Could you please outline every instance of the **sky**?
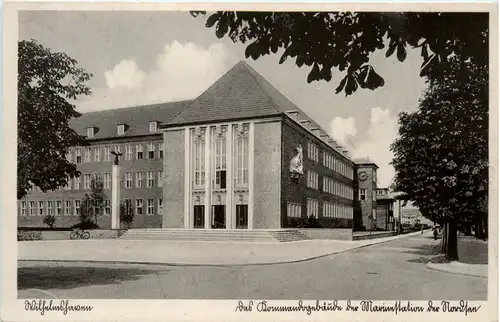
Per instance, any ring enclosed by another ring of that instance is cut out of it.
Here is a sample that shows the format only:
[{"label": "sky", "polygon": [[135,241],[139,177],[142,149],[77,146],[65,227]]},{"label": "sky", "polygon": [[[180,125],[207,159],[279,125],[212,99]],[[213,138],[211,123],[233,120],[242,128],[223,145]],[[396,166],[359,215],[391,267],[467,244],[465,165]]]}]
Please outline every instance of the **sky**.
[{"label": "sky", "polygon": [[[167,12],[79,11],[27,11],[19,13],[19,40],[35,39],[55,52],[64,52],[78,61],[78,65],[94,75],[88,84],[92,91],[92,96],[81,98],[76,104],[78,112],[84,112],[195,98],[238,62],[245,59],[245,45],[216,37],[213,29],[206,28],[204,18],[194,18],[187,12]],[[389,187],[395,172],[390,164],[393,155],[388,148],[397,136],[398,130],[397,118],[400,112],[417,110],[419,100],[426,87],[425,80],[419,77],[419,71],[422,61],[418,50],[409,49],[406,61],[402,64],[394,57],[385,59],[385,51],[374,53],[369,61],[385,80],[385,86],[374,91],[358,89],[353,95],[335,94],[335,89],[343,76],[334,70],[332,81],[307,83],[308,67],[298,68],[292,58],[279,65],[280,52],[262,57],[255,61],[250,58],[245,60],[286,96],[317,122],[337,141],[348,148],[351,158],[368,157],[378,163],[378,187]]]}]

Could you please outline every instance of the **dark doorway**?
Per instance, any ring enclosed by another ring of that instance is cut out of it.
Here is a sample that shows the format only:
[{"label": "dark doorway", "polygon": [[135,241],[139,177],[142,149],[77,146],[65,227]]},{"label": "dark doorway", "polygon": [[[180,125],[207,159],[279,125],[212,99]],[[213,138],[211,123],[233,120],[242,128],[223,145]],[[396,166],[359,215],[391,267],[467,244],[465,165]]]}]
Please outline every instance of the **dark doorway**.
[{"label": "dark doorway", "polygon": [[194,208],[194,228],[204,228],[204,211],[205,206],[203,205],[195,205]]},{"label": "dark doorway", "polygon": [[236,228],[239,229],[247,229],[248,227],[248,205],[236,205]]},{"label": "dark doorway", "polygon": [[226,228],[225,219],[225,206],[223,205],[214,205],[212,209],[212,228],[215,229],[222,229]]}]

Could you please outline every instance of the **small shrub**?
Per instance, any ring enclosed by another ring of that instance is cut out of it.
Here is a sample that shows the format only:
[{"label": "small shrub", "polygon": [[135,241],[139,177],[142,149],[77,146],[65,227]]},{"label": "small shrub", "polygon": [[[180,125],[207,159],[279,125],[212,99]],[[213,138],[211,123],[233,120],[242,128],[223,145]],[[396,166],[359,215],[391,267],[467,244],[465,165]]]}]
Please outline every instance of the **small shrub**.
[{"label": "small shrub", "polygon": [[54,215],[46,215],[43,220],[43,223],[50,227],[51,228],[53,228],[55,223],[56,219]]}]

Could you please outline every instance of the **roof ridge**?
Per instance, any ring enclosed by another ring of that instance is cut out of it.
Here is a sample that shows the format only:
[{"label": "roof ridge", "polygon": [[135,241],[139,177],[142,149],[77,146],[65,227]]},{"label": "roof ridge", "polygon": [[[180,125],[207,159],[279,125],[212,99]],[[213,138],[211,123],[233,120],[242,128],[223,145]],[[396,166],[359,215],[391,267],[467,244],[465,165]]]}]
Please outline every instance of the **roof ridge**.
[{"label": "roof ridge", "polygon": [[207,88],[204,90],[195,98],[188,104],[184,107],[177,113],[168,121],[164,123],[167,123],[173,120],[180,114],[185,110],[188,108],[195,102],[204,94],[207,92],[222,80],[224,77],[241,63],[244,61],[240,61],[222,75]]},{"label": "roof ridge", "polygon": [[[254,68],[244,61],[242,61],[244,65],[249,71],[252,77],[255,81],[258,86],[261,90],[266,96],[278,113],[284,113],[277,107],[277,103],[275,101],[266,90],[265,90],[257,79],[257,77],[253,74],[256,73],[261,77],[264,78],[261,74],[257,72]],[[279,91],[272,83],[268,81],[271,86],[273,86],[279,93]]]},{"label": "roof ridge", "polygon": [[183,100],[175,101],[170,101],[159,103],[147,104],[132,106],[121,107],[108,109],[101,110],[97,110],[85,112],[78,112],[83,115],[87,115],[93,113],[100,113],[110,111],[124,110],[128,109],[145,108],[152,108],[156,106],[168,104],[175,104],[188,102],[192,102],[194,100],[192,99],[187,99]]}]

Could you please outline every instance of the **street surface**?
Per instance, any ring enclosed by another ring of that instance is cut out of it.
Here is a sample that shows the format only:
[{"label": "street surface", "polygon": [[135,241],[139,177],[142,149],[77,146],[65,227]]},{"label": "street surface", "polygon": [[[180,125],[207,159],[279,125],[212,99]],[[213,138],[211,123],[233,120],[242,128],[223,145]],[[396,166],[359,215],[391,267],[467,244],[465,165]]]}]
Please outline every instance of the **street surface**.
[{"label": "street surface", "polygon": [[417,235],[357,249],[342,253],[298,263],[227,267],[130,265],[67,263],[19,262],[18,276],[19,298],[32,297],[40,298],[41,293],[33,290],[38,289],[59,298],[129,299],[315,299],[360,300],[364,299],[379,300],[487,300],[487,278],[464,276],[430,270],[425,266],[439,243],[428,236]]}]

